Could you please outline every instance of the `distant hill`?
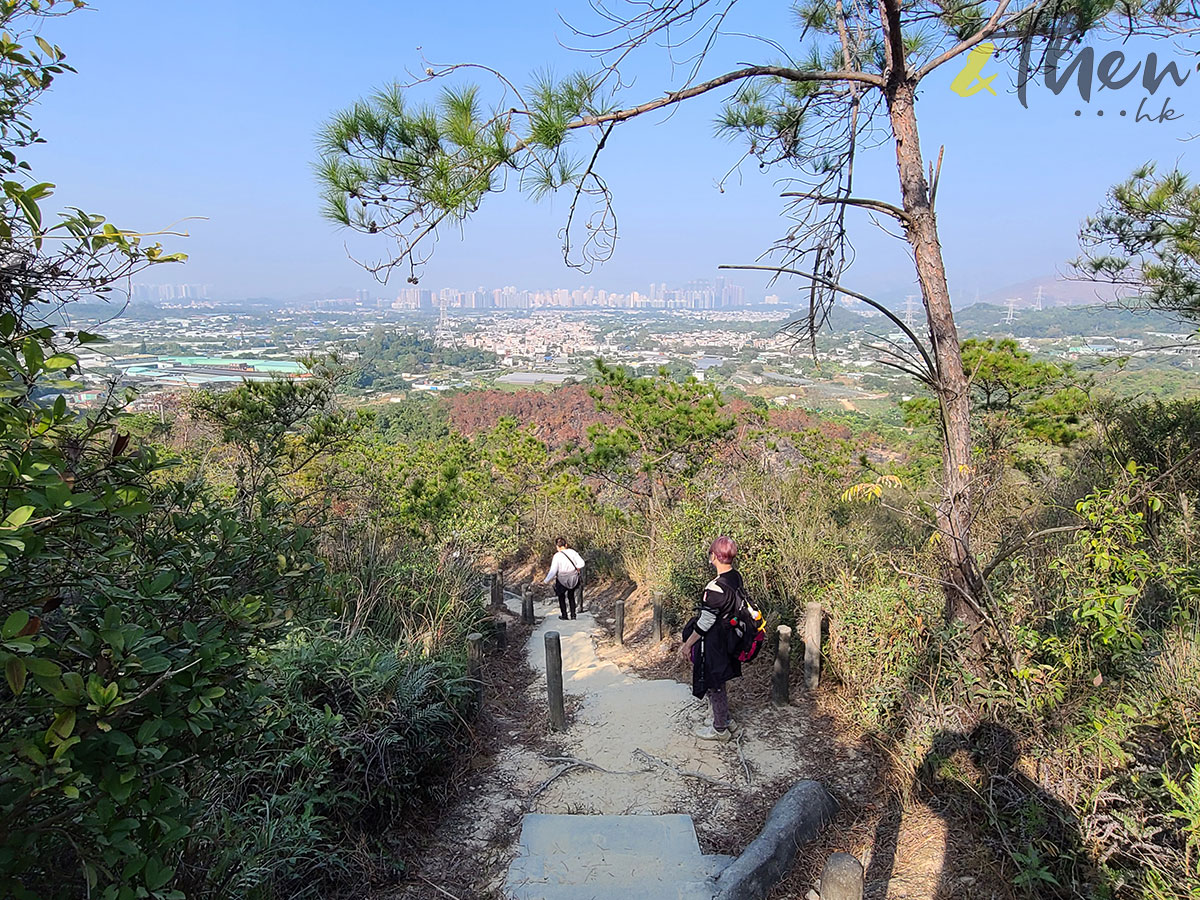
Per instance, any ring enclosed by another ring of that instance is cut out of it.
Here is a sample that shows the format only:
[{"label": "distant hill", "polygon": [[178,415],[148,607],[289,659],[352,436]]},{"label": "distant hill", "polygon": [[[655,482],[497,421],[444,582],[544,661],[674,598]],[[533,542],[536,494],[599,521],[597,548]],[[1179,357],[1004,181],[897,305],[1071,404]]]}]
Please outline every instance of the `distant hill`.
[{"label": "distant hill", "polygon": [[[866,317],[856,311],[847,309],[838,303],[831,309],[823,329],[824,333],[842,333],[868,328],[875,330],[882,329],[888,331],[893,330],[891,325],[884,325],[883,317]],[[797,311],[795,319],[800,319],[808,310]],[[865,309],[865,305],[860,305],[859,309]]]},{"label": "distant hill", "polygon": [[[979,296],[979,302],[1005,306],[1009,298],[1019,299],[1016,309],[1030,308],[1034,306],[1039,287],[1042,291],[1042,308],[1069,306],[1089,306],[1103,304],[1114,300],[1118,294],[1114,287],[1102,284],[1064,280],[1058,275],[1048,275],[1008,285]],[[964,298],[960,294],[958,298],[961,302]]]},{"label": "distant hill", "polygon": [[1049,307],[1039,311],[1017,306],[1012,324],[1006,323],[1007,306],[985,303],[980,303],[955,311],[955,321],[962,336],[1011,335],[1017,337],[1041,338],[1082,337],[1090,336],[1139,337],[1149,332],[1187,333],[1195,330],[1195,326],[1189,326],[1161,313],[1098,305]]}]

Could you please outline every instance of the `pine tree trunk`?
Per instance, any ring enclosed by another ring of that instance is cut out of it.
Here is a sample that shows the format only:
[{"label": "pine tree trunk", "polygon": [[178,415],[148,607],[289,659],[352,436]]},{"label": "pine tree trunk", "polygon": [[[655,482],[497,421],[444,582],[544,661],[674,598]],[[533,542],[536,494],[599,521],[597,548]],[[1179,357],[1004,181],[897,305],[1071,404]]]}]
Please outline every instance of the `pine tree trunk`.
[{"label": "pine tree trunk", "polygon": [[948,557],[950,585],[947,589],[947,615],[966,622],[974,630],[980,623],[978,611],[984,590],[970,542],[970,518],[971,444],[969,410],[969,385],[963,366],[934,211],[920,147],[914,101],[914,84],[908,80],[901,80],[888,85],[887,97],[896,150],[903,208],[910,218],[905,234],[913,252],[928,321],[937,378],[935,388],[940,407],[943,436],[943,462],[944,496],[937,513],[937,525]]}]

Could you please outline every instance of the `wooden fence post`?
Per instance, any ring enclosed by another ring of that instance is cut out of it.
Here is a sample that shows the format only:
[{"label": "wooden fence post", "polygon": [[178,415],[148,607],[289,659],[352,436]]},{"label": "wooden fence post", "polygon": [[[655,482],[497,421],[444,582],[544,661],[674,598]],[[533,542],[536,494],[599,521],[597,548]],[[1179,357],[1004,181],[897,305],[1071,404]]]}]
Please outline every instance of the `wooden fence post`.
[{"label": "wooden fence post", "polygon": [[615,606],[615,634],[618,645],[624,645],[625,604],[625,600],[617,600]]},{"label": "wooden fence post", "polygon": [[792,630],[788,625],[779,625],[777,629],[778,638],[771,683],[771,698],[773,704],[783,706],[789,704],[790,694],[790,641]]},{"label": "wooden fence post", "polygon": [[490,604],[493,608],[502,606],[504,601],[504,585],[502,573],[491,573],[489,576],[489,584]]},{"label": "wooden fence post", "polygon": [[804,669],[805,685],[808,690],[815,690],[819,687],[821,644],[822,609],[820,602],[811,602],[806,604],[805,625],[805,638]]},{"label": "wooden fence post", "polygon": [[483,645],[483,635],[477,631],[467,635],[468,653],[468,677],[472,681],[475,697],[475,707],[477,711],[481,708],[483,689],[482,681]]},{"label": "wooden fence post", "polygon": [[494,619],[493,621],[495,628],[495,638],[497,650],[504,651],[507,647],[507,631],[508,622],[504,619]]},{"label": "wooden fence post", "polygon": [[652,592],[653,616],[653,635],[655,642],[661,642],[664,637],[663,606],[662,593],[659,591]]},{"label": "wooden fence post", "polygon": [[529,584],[524,584],[521,589],[522,607],[522,621],[527,624],[533,624],[534,620],[534,606],[532,593]]},{"label": "wooden fence post", "polygon": [[563,690],[563,679],[560,634],[556,631],[546,632],[545,639],[546,663],[550,726],[553,731],[563,731],[566,726]]}]

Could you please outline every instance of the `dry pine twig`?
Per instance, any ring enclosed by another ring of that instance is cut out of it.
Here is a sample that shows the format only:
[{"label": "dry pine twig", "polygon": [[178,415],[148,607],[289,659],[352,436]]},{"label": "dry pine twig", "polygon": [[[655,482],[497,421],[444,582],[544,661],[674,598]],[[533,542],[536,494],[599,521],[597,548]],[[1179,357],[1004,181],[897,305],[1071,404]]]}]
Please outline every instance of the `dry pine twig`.
[{"label": "dry pine twig", "polygon": [[417,877],[422,881],[446,897],[450,898],[450,900],[462,900],[458,896],[451,893],[426,877],[418,873]]},{"label": "dry pine twig", "polygon": [[544,781],[526,800],[527,807],[531,808],[533,801],[555,781],[560,777],[570,771],[577,768],[583,768],[611,775],[631,775],[642,774],[651,770],[647,768],[631,771],[619,771],[609,770],[592,763],[572,757],[539,757],[542,761],[550,763],[561,763],[560,768]]},{"label": "dry pine twig", "polygon": [[633,751],[633,756],[644,760],[655,766],[665,769],[683,777],[695,778],[719,786],[727,786],[726,782],[699,772],[679,769],[639,748]]}]

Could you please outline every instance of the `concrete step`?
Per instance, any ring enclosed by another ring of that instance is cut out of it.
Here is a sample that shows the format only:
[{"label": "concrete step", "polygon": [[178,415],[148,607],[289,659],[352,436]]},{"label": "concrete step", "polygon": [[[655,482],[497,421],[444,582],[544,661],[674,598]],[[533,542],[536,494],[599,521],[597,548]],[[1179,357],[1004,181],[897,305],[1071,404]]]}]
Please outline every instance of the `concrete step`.
[{"label": "concrete step", "polygon": [[711,879],[729,863],[731,857],[701,855],[691,817],[680,815],[646,816],[526,814],[519,842],[519,855],[510,866],[505,893],[514,900],[711,900],[714,892]]},{"label": "concrete step", "polygon": [[696,881],[670,884],[657,882],[609,885],[600,882],[578,885],[554,885],[544,884],[510,885],[507,890],[512,900],[713,900],[715,892],[711,882]]},{"label": "concrete step", "polygon": [[601,851],[585,853],[580,855],[566,854],[550,857],[535,855],[518,857],[509,872],[519,872],[523,880],[531,882],[570,884],[600,882],[611,885],[647,882],[673,883],[681,881],[701,880],[711,874],[706,859],[699,855],[682,859],[661,858],[650,851],[639,853],[617,853]]},{"label": "concrete step", "polygon": [[694,824],[688,815],[563,815],[530,813],[523,818],[520,842],[522,854],[552,856],[567,853],[574,854],[594,850],[616,853],[649,853],[662,859],[694,858],[700,855]]},{"label": "concrete step", "polygon": [[561,886],[554,888],[553,892],[536,890],[513,894],[514,900],[713,900],[715,893],[712,887],[703,883],[666,887],[660,885],[626,886],[618,888],[608,889],[598,886]]}]

